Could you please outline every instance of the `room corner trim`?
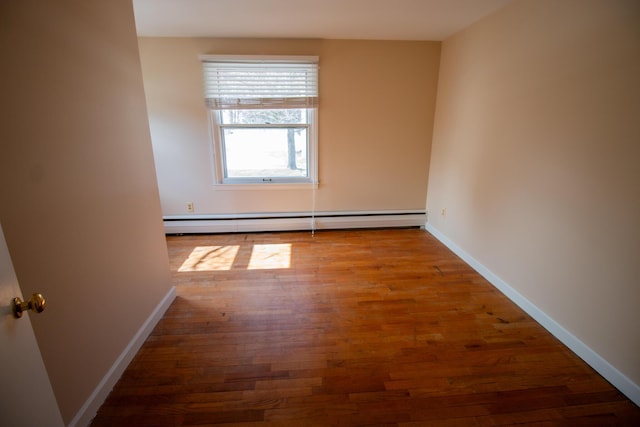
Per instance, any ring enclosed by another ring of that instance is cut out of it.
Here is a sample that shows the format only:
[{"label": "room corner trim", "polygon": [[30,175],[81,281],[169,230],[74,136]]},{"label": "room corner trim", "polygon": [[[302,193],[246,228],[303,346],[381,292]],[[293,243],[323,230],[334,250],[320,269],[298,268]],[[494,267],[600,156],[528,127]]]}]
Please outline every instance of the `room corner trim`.
[{"label": "room corner trim", "polygon": [[89,425],[100,407],[104,402],[112,389],[149,335],[176,297],[176,289],[172,286],[168,292],[146,320],[138,331],[88,398],[69,424],[68,427],[83,427]]},{"label": "room corner trim", "polygon": [[640,406],[640,386],[623,374],[618,369],[572,334],[507,283],[458,246],[451,240],[427,222],[424,228],[486,279],[495,287],[534,319],[578,356],[636,404]]}]

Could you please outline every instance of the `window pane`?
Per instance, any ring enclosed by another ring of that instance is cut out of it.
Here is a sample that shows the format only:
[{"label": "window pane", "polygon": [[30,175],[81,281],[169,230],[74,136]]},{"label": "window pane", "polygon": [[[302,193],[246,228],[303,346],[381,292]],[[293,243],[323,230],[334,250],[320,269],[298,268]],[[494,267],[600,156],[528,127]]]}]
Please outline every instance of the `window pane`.
[{"label": "window pane", "polygon": [[247,110],[220,110],[221,124],[307,124],[307,115],[305,109],[249,109]]},{"label": "window pane", "polygon": [[233,128],[225,127],[221,129],[225,162],[225,178],[259,178],[308,177],[307,134],[307,129],[303,127],[281,128]]}]

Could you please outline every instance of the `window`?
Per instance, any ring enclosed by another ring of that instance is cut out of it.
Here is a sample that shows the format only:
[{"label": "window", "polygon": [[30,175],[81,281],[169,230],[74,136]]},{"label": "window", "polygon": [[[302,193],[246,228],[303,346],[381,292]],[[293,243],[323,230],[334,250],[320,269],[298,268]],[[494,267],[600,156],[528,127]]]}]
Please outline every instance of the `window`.
[{"label": "window", "polygon": [[316,57],[268,57],[207,55],[201,57],[203,62],[205,86],[205,101],[210,111],[211,116],[216,182],[222,184],[317,184],[317,140],[318,66]]}]

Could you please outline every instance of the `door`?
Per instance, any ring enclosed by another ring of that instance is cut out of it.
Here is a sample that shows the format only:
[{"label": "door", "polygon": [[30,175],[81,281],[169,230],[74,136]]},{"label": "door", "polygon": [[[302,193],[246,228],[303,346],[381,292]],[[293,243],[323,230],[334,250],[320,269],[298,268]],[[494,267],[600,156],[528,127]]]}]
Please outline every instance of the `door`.
[{"label": "door", "polygon": [[63,423],[29,318],[33,313],[25,314],[18,320],[13,315],[11,302],[15,296],[23,299],[1,226],[0,227],[0,425],[20,427],[44,426],[63,427]]}]

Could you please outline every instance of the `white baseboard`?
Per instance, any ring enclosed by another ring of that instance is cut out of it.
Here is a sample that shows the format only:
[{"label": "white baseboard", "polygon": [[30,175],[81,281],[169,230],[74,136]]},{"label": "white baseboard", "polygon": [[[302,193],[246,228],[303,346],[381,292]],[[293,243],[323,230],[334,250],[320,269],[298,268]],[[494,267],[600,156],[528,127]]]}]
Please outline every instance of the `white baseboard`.
[{"label": "white baseboard", "polygon": [[291,213],[248,214],[228,215],[202,215],[164,216],[165,234],[212,233],[252,232],[306,230],[341,229],[395,227],[422,227],[427,219],[425,211],[397,211],[361,211],[319,212],[313,215],[309,212]]},{"label": "white baseboard", "polygon": [[169,291],[147,319],[138,331],[91,394],[79,411],[69,424],[69,427],[83,427],[88,426],[114,386],[149,335],[176,297],[176,290],[174,286]]},{"label": "white baseboard", "polygon": [[512,287],[463,250],[443,234],[428,223],[426,223],[424,228],[462,259],[481,275],[552,334],[637,405],[640,406],[640,386],[632,381],[606,360],[572,334],[556,321],[519,293]]}]

